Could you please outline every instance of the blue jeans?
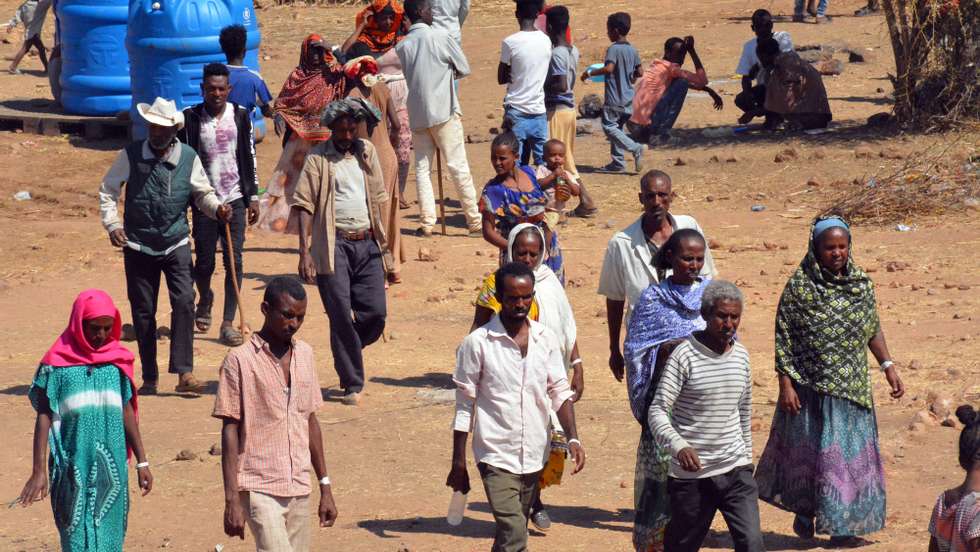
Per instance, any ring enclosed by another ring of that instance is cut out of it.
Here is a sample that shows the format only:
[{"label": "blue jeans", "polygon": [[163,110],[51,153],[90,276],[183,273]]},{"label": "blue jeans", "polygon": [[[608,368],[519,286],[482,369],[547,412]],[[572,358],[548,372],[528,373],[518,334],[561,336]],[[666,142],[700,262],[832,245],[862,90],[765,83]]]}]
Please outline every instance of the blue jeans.
[{"label": "blue jeans", "polygon": [[601,126],[610,144],[611,166],[621,168],[625,167],[624,154],[629,152],[635,155],[641,154],[644,146],[634,141],[623,129],[632,114],[630,108],[620,108],[604,106],[602,111]]},{"label": "blue jeans", "polygon": [[[804,0],[795,0],[794,9],[794,16],[803,16],[804,12],[805,4]],[[828,0],[819,0],[817,8],[817,16],[825,16]]]},{"label": "blue jeans", "polygon": [[628,126],[632,138],[641,142],[647,142],[654,137],[667,137],[681,111],[689,89],[689,82],[682,78],[676,78],[670,85],[658,102],[652,114],[650,123],[644,127],[631,122]]},{"label": "blue jeans", "polygon": [[518,158],[523,160],[524,148],[528,147],[533,155],[535,165],[543,164],[543,145],[548,139],[548,125],[546,113],[536,114],[526,114],[505,106],[505,118],[513,122],[512,131],[515,135],[519,145]]}]

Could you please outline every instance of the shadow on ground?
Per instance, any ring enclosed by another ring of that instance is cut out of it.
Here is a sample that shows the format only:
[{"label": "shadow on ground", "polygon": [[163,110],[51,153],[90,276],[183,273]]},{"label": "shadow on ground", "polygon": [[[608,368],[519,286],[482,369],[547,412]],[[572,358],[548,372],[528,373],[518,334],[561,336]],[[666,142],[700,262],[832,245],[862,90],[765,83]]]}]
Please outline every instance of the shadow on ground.
[{"label": "shadow on ground", "polygon": [[452,381],[452,375],[447,373],[434,372],[430,372],[422,375],[412,376],[401,378],[377,377],[370,377],[370,382],[385,385],[399,387],[432,388],[443,389],[456,389]]}]

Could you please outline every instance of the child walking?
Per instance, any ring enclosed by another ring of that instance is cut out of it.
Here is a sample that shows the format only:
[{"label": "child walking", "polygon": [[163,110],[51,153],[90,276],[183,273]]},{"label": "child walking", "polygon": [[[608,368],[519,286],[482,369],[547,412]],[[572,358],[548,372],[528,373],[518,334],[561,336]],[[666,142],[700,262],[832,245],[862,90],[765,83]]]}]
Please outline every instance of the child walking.
[{"label": "child walking", "polygon": [[610,15],[607,20],[607,35],[612,44],[606,51],[603,67],[596,69],[588,69],[580,76],[583,82],[593,76],[605,75],[604,102],[602,116],[602,128],[610,143],[611,162],[601,169],[600,172],[616,173],[625,171],[624,152],[630,152],[634,159],[634,168],[637,174],[642,173],[642,160],[644,146],[635,142],[624,131],[623,127],[631,117],[635,82],[642,74],[642,64],[638,51],[628,42],[627,37],[631,27],[631,19],[628,13],[618,12]]},{"label": "child walking", "polygon": [[24,41],[18,51],[14,56],[8,71],[12,74],[21,74],[18,66],[33,45],[37,50],[46,74],[48,70],[48,61],[45,48],[40,35],[48,11],[51,5],[51,0],[26,0],[16,11],[13,18],[8,22],[6,32],[9,33],[21,23],[25,28]]},{"label": "child walking", "polygon": [[956,409],[956,416],[965,426],[959,438],[959,462],[966,472],[966,477],[961,485],[943,492],[939,497],[935,506],[929,526],[931,537],[928,552],[977,552],[980,548],[980,414],[973,406],[963,405]]}]

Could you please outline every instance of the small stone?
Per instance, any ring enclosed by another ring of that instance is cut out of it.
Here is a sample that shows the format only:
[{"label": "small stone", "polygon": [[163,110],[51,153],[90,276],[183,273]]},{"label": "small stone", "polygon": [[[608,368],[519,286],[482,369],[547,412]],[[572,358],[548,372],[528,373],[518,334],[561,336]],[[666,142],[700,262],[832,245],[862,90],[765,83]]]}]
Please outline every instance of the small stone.
[{"label": "small stone", "polygon": [[962,425],[957,418],[953,416],[949,416],[945,418],[940,422],[940,426],[956,429],[962,429]]},{"label": "small stone", "polygon": [[621,489],[625,489],[628,488],[628,483],[625,481],[620,481],[619,486]]},{"label": "small stone", "polygon": [[449,287],[449,291],[452,292],[461,292],[466,290],[466,287],[460,284],[454,284]]},{"label": "small stone", "polygon": [[714,202],[715,200],[714,196],[710,195],[708,195],[705,197],[705,201],[708,202]]},{"label": "small stone", "polygon": [[714,249],[719,250],[724,248],[723,244],[717,240],[713,238],[709,238],[708,241],[708,245],[709,249]]},{"label": "small stone", "polygon": [[442,296],[436,295],[432,295],[427,297],[426,302],[431,303],[442,303],[446,301],[446,298]]},{"label": "small stone", "polygon": [[766,250],[774,250],[781,249],[781,248],[780,244],[774,242],[764,241],[763,244]]},{"label": "small stone", "polygon": [[787,148],[782,151],[775,156],[774,162],[779,163],[786,162],[797,159],[798,155],[797,151],[793,148]]},{"label": "small stone", "polygon": [[930,288],[926,290],[927,295],[932,296],[936,295],[938,293],[935,289],[931,288]]},{"label": "small stone", "polygon": [[717,155],[713,155],[709,158],[709,162],[718,163],[722,162],[721,161],[721,160]]},{"label": "small stone", "polygon": [[596,318],[600,318],[605,317],[607,313],[606,313],[605,309],[600,308],[596,311],[594,315]]},{"label": "small stone", "polygon": [[751,422],[750,428],[751,432],[755,433],[760,431],[762,426],[761,421],[757,419],[752,419]]},{"label": "small stone", "polygon": [[964,318],[964,316],[959,313],[955,313],[952,318],[955,320],[959,320]]},{"label": "small stone", "polygon": [[922,289],[923,289],[922,286],[917,285],[919,284],[912,284],[911,286],[911,290],[914,291],[918,291]]},{"label": "small stone", "polygon": [[824,59],[813,64],[813,65],[821,75],[840,75],[844,69],[844,65],[842,61],[835,59]]},{"label": "small stone", "polygon": [[848,51],[848,63],[861,63],[865,62],[865,58],[863,55],[853,51]]},{"label": "small stone", "polygon": [[419,261],[426,262],[436,262],[439,258],[438,254],[427,247],[421,247],[418,251],[418,257]]},{"label": "small stone", "polygon": [[929,412],[934,415],[935,418],[941,420],[949,417],[952,413],[953,403],[951,399],[934,391],[930,391],[927,395],[926,401],[928,406]]},{"label": "small stone", "polygon": [[957,286],[957,289],[962,291],[966,291],[970,289],[970,287],[971,286],[963,284],[965,285],[961,285]]},{"label": "small stone", "polygon": [[726,163],[737,163],[737,157],[733,155],[726,158]]},{"label": "small stone", "polygon": [[760,204],[756,204],[751,206],[751,211],[754,212],[761,212],[765,210],[766,209],[765,205]]},{"label": "small stone", "polygon": [[490,142],[492,139],[489,134],[485,134],[487,135],[476,133],[471,134],[467,134],[466,139],[466,143],[474,144]]},{"label": "small stone", "polygon": [[884,93],[884,89],[880,87],[879,87],[874,91],[877,93]]},{"label": "small stone", "polygon": [[960,369],[956,368],[950,368],[948,369],[947,370],[947,374],[953,378],[957,378],[961,376],[962,372]]},{"label": "small stone", "polygon": [[499,135],[501,130],[497,127],[492,127],[488,129],[488,133],[491,135]]},{"label": "small stone", "polygon": [[477,250],[475,253],[476,256],[484,256],[484,252],[481,250]]},{"label": "small stone", "polygon": [[209,455],[214,456],[221,456],[222,452],[222,448],[221,448],[220,444],[216,443],[214,444],[213,444],[209,450]]},{"label": "small stone", "polygon": [[864,147],[859,147],[854,150],[855,157],[861,159],[869,159],[875,157],[874,152],[870,148]]},{"label": "small stone", "polygon": [[674,166],[683,166],[687,165],[687,162],[682,158],[676,158],[674,161]]},{"label": "small stone", "polygon": [[913,422],[908,426],[908,430],[912,433],[920,433],[924,432],[926,428],[925,424],[918,422]]},{"label": "small stone", "polygon": [[809,187],[819,187],[820,183],[816,180],[812,178],[811,178],[807,180],[806,185]]},{"label": "small stone", "polygon": [[890,261],[886,263],[885,267],[888,272],[902,271],[910,267],[909,263],[902,261]]},{"label": "small stone", "polygon": [[763,269],[764,270],[760,270],[759,275],[761,276],[765,276],[769,274]]},{"label": "small stone", "polygon": [[197,459],[197,454],[192,451],[188,449],[183,449],[177,454],[175,459],[178,461],[188,461]]},{"label": "small stone", "polygon": [[496,114],[491,112],[486,114],[486,118],[489,120],[495,119],[496,118]]},{"label": "small stone", "polygon": [[826,151],[823,149],[819,149],[815,150],[811,153],[810,158],[814,160],[820,160],[825,159],[826,155]]}]

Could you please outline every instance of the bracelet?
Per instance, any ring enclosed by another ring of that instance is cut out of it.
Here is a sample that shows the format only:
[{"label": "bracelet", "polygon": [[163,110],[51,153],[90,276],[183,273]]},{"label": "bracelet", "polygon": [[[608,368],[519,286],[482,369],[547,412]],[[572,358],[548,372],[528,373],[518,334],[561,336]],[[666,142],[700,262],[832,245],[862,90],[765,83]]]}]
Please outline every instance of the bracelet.
[{"label": "bracelet", "polygon": [[319,484],[322,486],[330,486],[331,482],[329,476],[324,476],[319,480]]},{"label": "bracelet", "polygon": [[150,464],[147,460],[143,462],[137,463],[135,466],[136,469],[149,468]]},{"label": "bracelet", "polygon": [[896,364],[891,360],[886,360],[880,363],[880,368],[883,372],[894,366]]},{"label": "bracelet", "polygon": [[567,443],[570,447],[573,443],[577,444],[584,449],[584,445],[581,442],[581,441],[576,438],[568,439]]},{"label": "bracelet", "polygon": [[570,366],[575,367],[573,366],[580,365],[583,363],[583,360],[580,358],[574,359],[576,360],[571,361]]}]

